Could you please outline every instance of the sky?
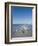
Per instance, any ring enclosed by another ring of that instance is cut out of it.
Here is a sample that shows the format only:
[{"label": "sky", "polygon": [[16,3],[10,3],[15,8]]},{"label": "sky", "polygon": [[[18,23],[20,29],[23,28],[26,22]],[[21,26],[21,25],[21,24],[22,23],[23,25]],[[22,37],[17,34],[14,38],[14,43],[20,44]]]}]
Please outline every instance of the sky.
[{"label": "sky", "polygon": [[13,7],[12,5],[11,10],[11,14],[12,20],[12,24],[32,24],[32,8],[31,7],[27,8],[29,7],[21,7],[15,6]]}]

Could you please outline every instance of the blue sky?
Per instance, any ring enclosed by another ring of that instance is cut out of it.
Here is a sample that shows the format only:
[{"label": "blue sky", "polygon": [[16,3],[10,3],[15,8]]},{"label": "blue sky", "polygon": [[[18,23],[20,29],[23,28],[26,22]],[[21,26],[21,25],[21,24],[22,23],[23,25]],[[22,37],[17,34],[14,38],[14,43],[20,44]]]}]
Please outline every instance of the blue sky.
[{"label": "blue sky", "polygon": [[15,6],[13,7],[11,7],[11,11],[12,21],[13,24],[32,24],[32,8],[23,7],[19,7]]}]

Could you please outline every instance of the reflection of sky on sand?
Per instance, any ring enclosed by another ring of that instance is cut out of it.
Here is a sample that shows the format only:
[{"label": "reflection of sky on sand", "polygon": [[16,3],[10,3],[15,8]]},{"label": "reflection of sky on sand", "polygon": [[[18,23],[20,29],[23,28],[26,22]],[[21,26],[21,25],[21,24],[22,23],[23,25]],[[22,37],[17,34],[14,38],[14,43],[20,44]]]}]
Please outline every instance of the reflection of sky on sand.
[{"label": "reflection of sky on sand", "polygon": [[[26,25],[20,25],[20,24],[16,27],[17,24],[15,25],[14,26],[12,30],[12,37],[29,37],[29,36],[32,36],[32,25],[28,25],[26,26]],[[16,28],[15,28],[16,27]]]}]

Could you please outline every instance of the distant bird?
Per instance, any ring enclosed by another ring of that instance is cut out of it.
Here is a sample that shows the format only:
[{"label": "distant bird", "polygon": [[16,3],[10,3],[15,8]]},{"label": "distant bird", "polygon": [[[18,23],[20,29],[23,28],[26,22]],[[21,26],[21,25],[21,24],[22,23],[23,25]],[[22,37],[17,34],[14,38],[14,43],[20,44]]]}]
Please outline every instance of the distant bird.
[{"label": "distant bird", "polygon": [[21,32],[24,33],[24,31]]}]

